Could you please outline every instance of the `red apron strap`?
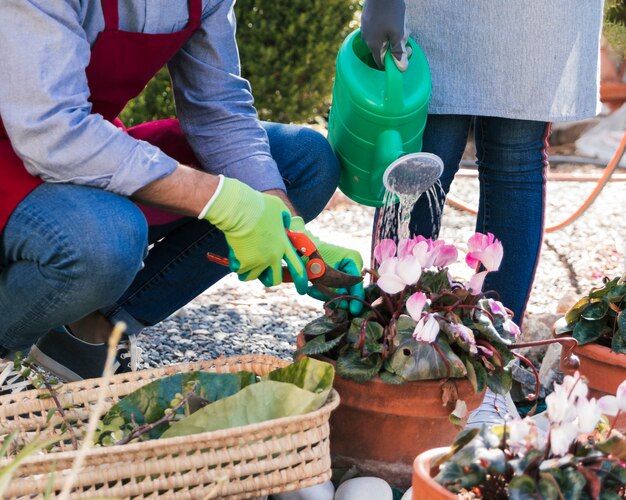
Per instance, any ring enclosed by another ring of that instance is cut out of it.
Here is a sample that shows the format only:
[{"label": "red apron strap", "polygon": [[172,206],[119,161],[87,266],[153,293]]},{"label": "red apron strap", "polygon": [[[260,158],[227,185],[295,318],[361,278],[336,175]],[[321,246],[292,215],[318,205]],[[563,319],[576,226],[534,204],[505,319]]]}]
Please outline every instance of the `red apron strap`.
[{"label": "red apron strap", "polygon": [[201,20],[202,14],[202,0],[189,0],[189,22],[187,27],[194,29],[199,26]]},{"label": "red apron strap", "polygon": [[119,29],[119,11],[118,0],[101,0],[102,7],[105,26],[104,31],[114,31]]}]

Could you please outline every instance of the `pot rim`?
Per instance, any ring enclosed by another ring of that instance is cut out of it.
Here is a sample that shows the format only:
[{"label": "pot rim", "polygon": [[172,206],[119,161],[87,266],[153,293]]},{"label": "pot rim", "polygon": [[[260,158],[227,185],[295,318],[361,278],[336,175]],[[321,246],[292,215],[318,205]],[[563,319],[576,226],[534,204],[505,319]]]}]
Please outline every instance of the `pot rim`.
[{"label": "pot rim", "polygon": [[430,488],[440,496],[449,499],[455,499],[456,495],[449,491],[434,480],[434,477],[431,473],[431,464],[433,460],[448,452],[451,447],[442,447],[438,448],[434,448],[424,451],[415,458],[413,465],[413,472],[414,476],[413,481],[413,488],[414,494],[417,490],[416,477],[420,478],[423,483],[428,483]]}]

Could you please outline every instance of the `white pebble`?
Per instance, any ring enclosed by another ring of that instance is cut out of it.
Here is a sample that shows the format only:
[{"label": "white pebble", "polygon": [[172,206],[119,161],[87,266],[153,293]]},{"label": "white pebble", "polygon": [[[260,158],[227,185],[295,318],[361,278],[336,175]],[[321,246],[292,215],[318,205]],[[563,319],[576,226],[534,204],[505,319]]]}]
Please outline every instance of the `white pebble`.
[{"label": "white pebble", "polygon": [[393,500],[393,493],[392,489],[388,483],[382,479],[373,477],[361,477],[348,480],[342,483],[338,488],[335,496],[335,500]]},{"label": "white pebble", "polygon": [[317,485],[295,491],[273,494],[272,497],[275,500],[333,500],[335,490],[332,482],[330,481]]}]

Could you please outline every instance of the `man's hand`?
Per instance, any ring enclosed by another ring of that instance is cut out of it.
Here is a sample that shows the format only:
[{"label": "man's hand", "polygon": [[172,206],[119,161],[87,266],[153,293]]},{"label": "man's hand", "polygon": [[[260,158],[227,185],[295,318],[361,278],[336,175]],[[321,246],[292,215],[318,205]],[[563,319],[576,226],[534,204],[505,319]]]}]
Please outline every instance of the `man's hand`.
[{"label": "man's hand", "polygon": [[304,265],[289,240],[285,230],[290,225],[290,212],[285,203],[277,197],[256,191],[238,180],[223,177],[221,183],[212,199],[201,215],[223,232],[230,247],[229,258],[231,270],[237,273],[240,279],[245,281],[260,278],[265,284],[276,285],[282,283],[282,261],[285,261],[299,293],[307,293],[308,281]]},{"label": "man's hand", "polygon": [[[292,231],[305,233],[313,242],[326,264],[339,270],[349,274],[360,276],[363,265],[362,257],[357,251],[323,242],[309,232],[305,227],[304,220],[298,216],[293,216],[289,228]],[[346,289],[339,289],[337,293],[352,295],[364,301],[364,289],[362,281],[357,284]],[[358,300],[350,300],[348,305],[342,301],[338,306],[348,308],[353,315],[357,315],[362,310],[362,303]],[[325,301],[329,299],[311,285],[308,290],[308,295],[314,298]]]},{"label": "man's hand", "polygon": [[401,72],[408,68],[408,57],[407,46],[408,34],[405,24],[405,0],[366,0],[363,9],[361,20],[361,36],[371,51],[374,59],[379,68],[384,68],[384,57],[386,52],[390,48],[395,64]]}]

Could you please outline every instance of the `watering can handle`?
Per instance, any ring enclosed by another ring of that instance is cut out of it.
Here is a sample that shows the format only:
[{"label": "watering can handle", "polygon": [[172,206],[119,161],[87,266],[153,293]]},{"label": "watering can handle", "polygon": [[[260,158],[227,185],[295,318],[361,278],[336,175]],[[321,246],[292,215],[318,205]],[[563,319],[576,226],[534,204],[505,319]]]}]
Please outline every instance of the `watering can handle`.
[{"label": "watering can handle", "polygon": [[384,105],[387,112],[391,115],[402,115],[404,111],[403,84],[403,73],[397,67],[395,63],[390,49],[388,49],[384,57],[385,69],[385,82]]}]

